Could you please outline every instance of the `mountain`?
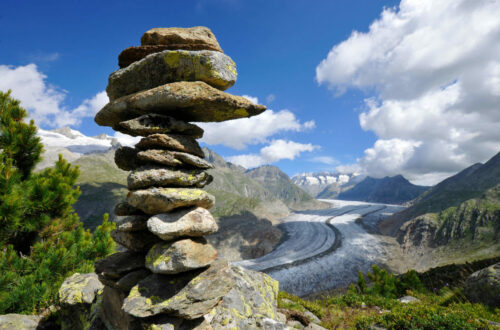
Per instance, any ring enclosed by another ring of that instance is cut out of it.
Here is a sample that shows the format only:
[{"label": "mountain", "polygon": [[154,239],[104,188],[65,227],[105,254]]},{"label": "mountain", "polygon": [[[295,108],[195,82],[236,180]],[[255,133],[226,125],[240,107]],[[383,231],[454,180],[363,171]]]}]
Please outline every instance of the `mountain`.
[{"label": "mountain", "polygon": [[[320,198],[335,198],[344,187],[350,186],[353,178],[358,175],[352,174],[342,174],[334,172],[317,172],[315,173],[303,173],[295,175],[291,178],[292,182],[307,192],[314,197],[319,197],[320,194],[325,191],[325,195]],[[327,193],[328,190],[331,193]]]},{"label": "mountain", "polygon": [[367,177],[362,181],[358,183],[350,189],[340,193],[337,197],[337,199],[392,204],[402,204],[415,198],[430,188],[428,187],[414,185],[402,176],[398,175],[393,177],[386,177],[378,179],[370,177]]},{"label": "mountain", "polygon": [[249,177],[258,182],[268,190],[276,197],[283,201],[288,207],[295,210],[299,210],[323,208],[327,206],[325,203],[319,202],[306,192],[293,183],[286,173],[285,173],[275,166],[265,165],[257,168],[246,171],[245,174]]},{"label": "mountain", "polygon": [[431,267],[447,262],[458,262],[485,257],[500,255],[500,152],[484,164],[474,164],[455,175],[446,179],[417,198],[411,207],[384,220],[379,226],[382,233],[395,236],[401,245],[404,251],[420,268]]}]

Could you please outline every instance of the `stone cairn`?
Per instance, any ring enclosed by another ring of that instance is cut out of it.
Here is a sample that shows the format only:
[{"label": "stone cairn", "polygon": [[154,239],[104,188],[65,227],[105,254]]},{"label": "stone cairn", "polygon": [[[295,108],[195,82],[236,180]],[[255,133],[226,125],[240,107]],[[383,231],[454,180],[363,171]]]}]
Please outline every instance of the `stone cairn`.
[{"label": "stone cairn", "polygon": [[95,270],[104,286],[101,318],[108,321],[107,328],[123,329],[132,328],[131,324],[183,324],[183,328],[193,328],[202,321],[204,316],[213,310],[234,285],[234,277],[227,261],[217,259],[217,252],[203,236],[215,233],[219,228],[208,210],[214,205],[214,197],[201,189],[213,179],[206,171],[212,165],[203,159],[204,154],[196,140],[202,137],[203,129],[189,122],[218,122],[257,115],[265,110],[265,106],[254,104],[244,98],[222,92],[234,84],[237,76],[235,64],[221,49],[210,29],[203,27],[187,28],[156,28],[148,31],[141,37],[141,46],[127,48],[119,56],[120,69],[110,75],[107,91],[110,101],[95,117],[96,123],[129,135],[143,137],[134,147],[121,147],[116,150],[115,161],[119,168],[131,172],[128,177],[128,194],[125,202],[117,205],[115,209],[117,228],[111,235],[115,241],[127,249],[123,252],[118,252],[96,263]]}]

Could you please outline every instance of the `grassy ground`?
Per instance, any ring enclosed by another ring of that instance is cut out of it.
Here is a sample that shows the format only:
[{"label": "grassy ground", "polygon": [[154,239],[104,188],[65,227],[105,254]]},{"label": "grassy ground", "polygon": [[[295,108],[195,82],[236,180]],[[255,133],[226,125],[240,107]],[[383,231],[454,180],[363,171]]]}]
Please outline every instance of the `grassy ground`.
[{"label": "grassy ground", "polygon": [[[446,280],[452,273],[457,277],[465,277],[477,267],[471,264],[438,269],[426,273],[410,276],[403,278],[394,276],[379,269],[367,275],[371,284],[365,287],[364,278],[351,286],[346,294],[333,295],[310,301],[301,299],[285,292],[279,292],[278,307],[282,309],[303,313],[310,311],[320,319],[323,327],[330,329],[346,328],[353,329],[368,329],[375,326],[391,329],[483,329],[496,328],[492,322],[500,323],[500,308],[495,308],[481,304],[471,304],[462,293],[462,286],[463,281],[456,278],[449,284]],[[410,295],[420,300],[413,303],[402,303],[396,299],[405,295]],[[444,284],[439,288],[429,288],[438,284]],[[477,263],[478,268],[483,263]],[[297,316],[296,320],[301,321]]]}]

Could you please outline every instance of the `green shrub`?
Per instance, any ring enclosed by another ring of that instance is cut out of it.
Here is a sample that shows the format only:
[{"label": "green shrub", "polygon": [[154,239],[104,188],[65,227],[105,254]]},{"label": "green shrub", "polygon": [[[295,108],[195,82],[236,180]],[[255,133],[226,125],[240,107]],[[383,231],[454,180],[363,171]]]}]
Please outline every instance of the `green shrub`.
[{"label": "green shrub", "polygon": [[75,272],[91,272],[96,259],[102,258],[114,250],[114,243],[109,234],[115,225],[109,222],[106,215],[101,226],[92,234],[84,229],[72,207],[80,194],[79,188],[74,186],[79,174],[78,168],[73,167],[60,156],[54,167],[35,174],[33,170],[40,157],[43,147],[36,135],[36,127],[32,121],[28,124],[23,121],[27,114],[17,101],[10,97],[10,92],[0,94],[0,289],[0,314],[11,313],[37,313],[51,305],[57,303],[57,292],[63,279]]}]

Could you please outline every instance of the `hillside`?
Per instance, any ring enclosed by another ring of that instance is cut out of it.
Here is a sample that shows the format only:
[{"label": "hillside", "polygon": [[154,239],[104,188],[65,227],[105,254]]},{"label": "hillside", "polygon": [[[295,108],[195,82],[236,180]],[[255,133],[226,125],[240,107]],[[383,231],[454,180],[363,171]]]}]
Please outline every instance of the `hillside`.
[{"label": "hillside", "polygon": [[419,197],[411,207],[389,218],[381,223],[379,227],[382,232],[396,237],[406,254],[412,257],[417,267],[422,268],[435,266],[445,262],[465,261],[472,258],[476,258],[500,255],[500,153],[484,164],[476,164],[443,181]]},{"label": "hillside", "polygon": [[340,193],[337,197],[337,199],[392,204],[402,204],[411,200],[417,197],[429,188],[428,187],[413,185],[401,175],[399,175],[392,177],[387,177],[379,179],[368,177],[351,188]]},{"label": "hillside", "polygon": [[257,168],[246,171],[245,174],[249,177],[258,182],[274,195],[276,197],[283,201],[288,207],[294,210],[299,210],[325,208],[328,205],[317,201],[313,197],[293,183],[286,173],[285,173],[275,166],[265,165]]}]

